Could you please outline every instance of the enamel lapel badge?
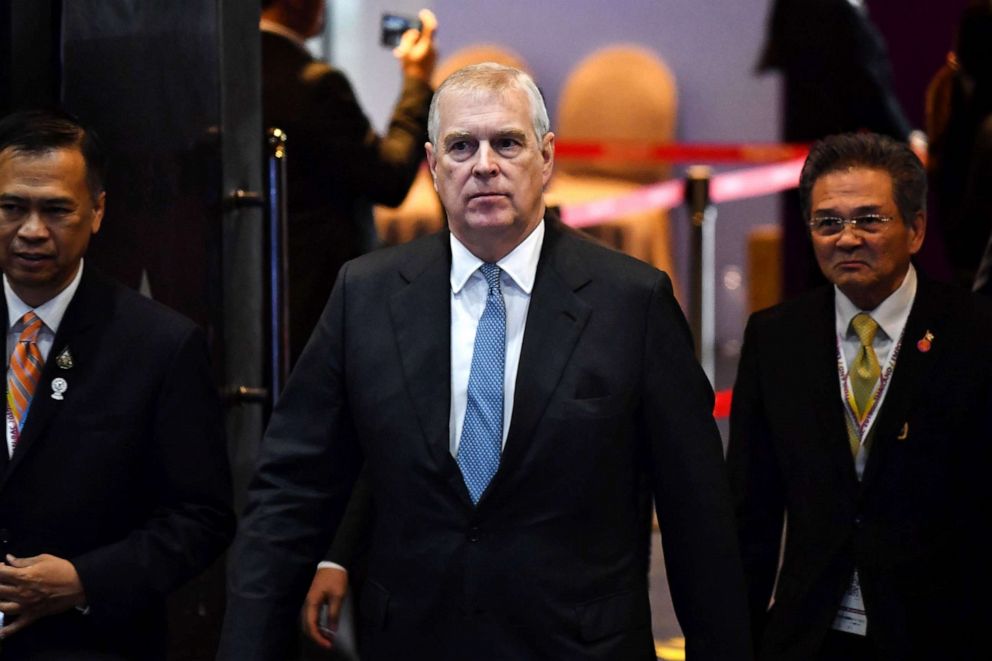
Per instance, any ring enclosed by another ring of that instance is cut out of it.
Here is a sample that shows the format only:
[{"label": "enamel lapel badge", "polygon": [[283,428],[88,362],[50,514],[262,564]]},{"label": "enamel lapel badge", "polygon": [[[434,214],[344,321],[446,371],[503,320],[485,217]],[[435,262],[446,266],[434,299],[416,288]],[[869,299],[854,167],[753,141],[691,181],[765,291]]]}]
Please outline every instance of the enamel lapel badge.
[{"label": "enamel lapel badge", "polygon": [[51,397],[56,400],[64,400],[64,394],[68,388],[68,383],[63,377],[58,377],[53,379],[51,383],[52,392]]},{"label": "enamel lapel badge", "polygon": [[66,370],[71,369],[74,365],[74,361],[68,346],[66,346],[58,355],[56,358],[56,365],[61,369]]}]

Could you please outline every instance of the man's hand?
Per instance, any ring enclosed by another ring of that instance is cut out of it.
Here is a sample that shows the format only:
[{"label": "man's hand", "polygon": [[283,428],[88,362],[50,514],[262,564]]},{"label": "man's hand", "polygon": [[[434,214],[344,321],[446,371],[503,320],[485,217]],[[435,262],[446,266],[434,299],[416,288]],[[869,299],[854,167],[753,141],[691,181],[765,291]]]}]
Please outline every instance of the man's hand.
[{"label": "man's hand", "polygon": [[[317,645],[328,650],[333,647],[333,641],[337,628],[342,605],[348,589],[348,581],[347,572],[338,568],[320,568],[316,572],[305,600],[302,615],[303,632]],[[321,607],[326,604],[328,611],[326,629],[322,629],[318,620]]]},{"label": "man's hand", "polygon": [[28,626],[42,617],[63,612],[77,606],[83,606],[86,602],[85,592],[74,566],[67,560],[47,554],[26,558],[16,558],[8,554],[7,559],[9,566],[0,564],[0,611],[13,621],[0,629],[0,638],[5,638]]},{"label": "man's hand", "polygon": [[434,69],[437,54],[434,44],[433,36],[437,26],[436,16],[429,10],[423,8],[418,15],[423,27],[420,31],[411,29],[404,33],[399,44],[393,51],[394,56],[401,61],[402,68],[404,75],[413,77],[429,83]]}]

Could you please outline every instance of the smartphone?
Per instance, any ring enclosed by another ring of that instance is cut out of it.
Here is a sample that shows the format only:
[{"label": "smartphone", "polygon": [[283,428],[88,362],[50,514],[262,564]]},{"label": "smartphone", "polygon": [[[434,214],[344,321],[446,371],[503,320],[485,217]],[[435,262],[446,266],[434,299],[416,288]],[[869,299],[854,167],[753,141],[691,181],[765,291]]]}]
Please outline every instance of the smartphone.
[{"label": "smartphone", "polygon": [[407,30],[412,29],[420,30],[423,27],[419,19],[395,14],[383,13],[381,21],[381,46],[389,48],[394,48],[400,43],[402,36]]}]

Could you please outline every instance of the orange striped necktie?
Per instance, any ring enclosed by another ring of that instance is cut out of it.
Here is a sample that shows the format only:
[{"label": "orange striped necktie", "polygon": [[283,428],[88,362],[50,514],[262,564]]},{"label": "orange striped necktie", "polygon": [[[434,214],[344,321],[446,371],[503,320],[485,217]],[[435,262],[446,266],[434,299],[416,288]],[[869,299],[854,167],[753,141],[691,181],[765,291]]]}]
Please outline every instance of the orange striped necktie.
[{"label": "orange striped necktie", "polygon": [[37,343],[38,335],[43,325],[41,318],[36,315],[34,311],[29,311],[20,319],[24,325],[10,359],[7,387],[7,404],[14,426],[14,434],[15,444],[27,416],[33,395],[40,379],[44,361]]}]

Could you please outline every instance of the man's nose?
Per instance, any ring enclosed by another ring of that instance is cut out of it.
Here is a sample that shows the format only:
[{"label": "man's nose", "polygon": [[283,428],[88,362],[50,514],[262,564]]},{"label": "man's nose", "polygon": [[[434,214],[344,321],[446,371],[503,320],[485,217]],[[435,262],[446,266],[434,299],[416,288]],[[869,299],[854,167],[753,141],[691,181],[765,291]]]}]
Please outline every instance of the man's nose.
[{"label": "man's nose", "polygon": [[842,228],[837,240],[837,245],[840,247],[856,247],[862,243],[863,239],[861,232],[851,225],[846,223]]},{"label": "man's nose", "polygon": [[49,234],[48,227],[42,219],[40,213],[36,210],[31,210],[18,229],[17,236],[24,240],[39,240],[46,239]]},{"label": "man's nose", "polygon": [[474,174],[481,176],[495,176],[499,171],[497,156],[487,141],[479,144],[476,163],[473,169]]}]

